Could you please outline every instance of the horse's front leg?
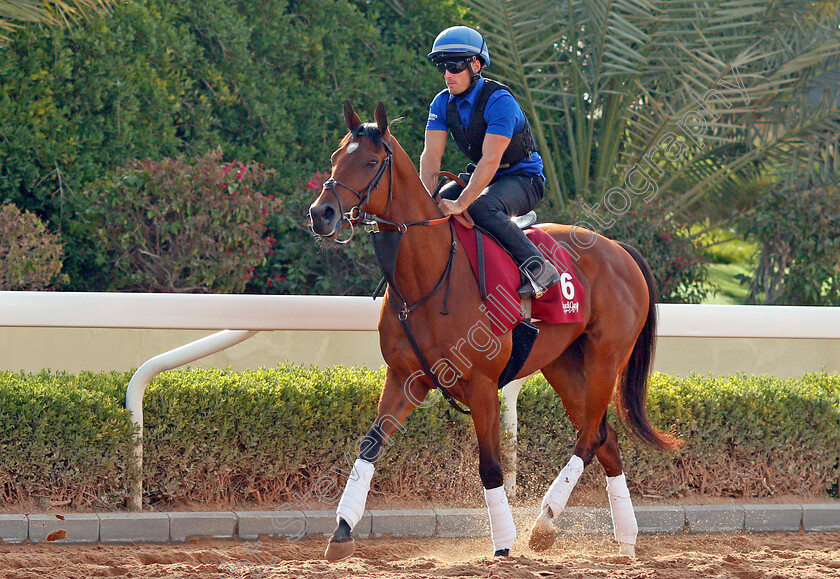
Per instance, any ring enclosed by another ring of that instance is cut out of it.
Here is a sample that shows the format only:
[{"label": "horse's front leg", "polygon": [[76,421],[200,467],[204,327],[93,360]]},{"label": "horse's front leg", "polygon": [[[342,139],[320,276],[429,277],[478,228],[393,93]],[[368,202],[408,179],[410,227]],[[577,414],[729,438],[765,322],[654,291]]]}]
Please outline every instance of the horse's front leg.
[{"label": "horse's front leg", "polygon": [[328,544],[325,554],[326,560],[335,561],[350,557],[355,552],[355,545],[351,532],[363,515],[367,498],[375,468],[374,464],[383,452],[383,445],[400,426],[407,416],[425,397],[428,391],[419,381],[403,380],[389,368],[386,377],[385,385],[379,400],[377,417],[358,447],[358,454],[337,508],[337,526]]},{"label": "horse's front leg", "polygon": [[470,407],[479,446],[479,472],[484,490],[485,501],[487,505],[494,548],[494,556],[508,556],[516,537],[516,530],[503,483],[503,472],[501,464],[501,453],[500,406],[497,389],[494,383],[489,381],[480,384],[473,381],[474,394],[470,399]]}]

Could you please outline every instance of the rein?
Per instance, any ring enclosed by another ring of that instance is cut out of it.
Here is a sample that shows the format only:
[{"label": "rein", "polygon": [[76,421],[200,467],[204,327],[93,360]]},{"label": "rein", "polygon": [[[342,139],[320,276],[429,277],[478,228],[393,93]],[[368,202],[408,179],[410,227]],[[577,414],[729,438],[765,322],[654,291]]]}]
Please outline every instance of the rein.
[{"label": "rein", "polygon": [[[448,315],[448,299],[451,288],[451,273],[457,247],[455,231],[450,219],[451,215],[418,221],[408,222],[400,222],[390,221],[373,214],[361,211],[361,206],[368,202],[370,196],[377,188],[386,171],[389,170],[389,181],[388,196],[384,212],[386,212],[393,196],[393,152],[390,142],[383,142],[387,154],[376,173],[364,191],[358,191],[352,187],[331,177],[323,185],[324,189],[329,189],[333,194],[338,204],[341,217],[333,231],[338,231],[346,221],[351,230],[350,238],[335,241],[346,245],[355,235],[354,221],[360,221],[365,224],[381,224],[393,227],[397,230],[390,232],[385,231],[371,232],[372,236],[386,233],[397,234],[384,237],[391,243],[379,243],[372,237],[375,255],[385,278],[402,305],[398,306],[395,300],[390,300],[412,348],[424,372],[453,408],[463,414],[470,414],[470,410],[462,408],[433,372],[408,323],[408,315],[431,299],[446,285],[442,315]],[[396,256],[402,234],[411,226],[433,226],[449,222],[452,239],[450,252],[446,268],[434,288],[428,294],[409,306],[396,284],[395,275]],[[358,203],[345,212],[336,189],[339,185],[356,195]]]}]

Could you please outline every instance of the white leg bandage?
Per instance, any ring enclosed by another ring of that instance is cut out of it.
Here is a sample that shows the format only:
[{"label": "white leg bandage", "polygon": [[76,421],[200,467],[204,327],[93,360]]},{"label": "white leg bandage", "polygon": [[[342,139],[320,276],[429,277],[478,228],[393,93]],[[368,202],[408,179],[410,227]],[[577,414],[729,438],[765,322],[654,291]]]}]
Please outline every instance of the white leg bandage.
[{"label": "white leg bandage", "polygon": [[355,462],[337,508],[337,523],[341,519],[345,520],[352,530],[363,516],[370,485],[375,468],[373,464],[359,458]]},{"label": "white leg bandage", "polygon": [[485,489],[484,492],[485,499],[488,509],[491,531],[491,535],[494,546],[494,550],[507,549],[511,549],[516,537],[516,530],[511,511],[506,495],[504,485],[494,489]]},{"label": "white leg bandage", "polygon": [[582,459],[574,454],[569,461],[557,477],[552,483],[542,501],[542,510],[544,511],[547,506],[551,509],[553,516],[560,514],[564,509],[572,491],[579,479],[584,469],[584,465]]},{"label": "white leg bandage", "polygon": [[607,477],[607,489],[614,528],[615,537],[618,542],[635,546],[638,533],[638,528],[629,491],[626,482],[626,477],[623,473],[615,477]]}]

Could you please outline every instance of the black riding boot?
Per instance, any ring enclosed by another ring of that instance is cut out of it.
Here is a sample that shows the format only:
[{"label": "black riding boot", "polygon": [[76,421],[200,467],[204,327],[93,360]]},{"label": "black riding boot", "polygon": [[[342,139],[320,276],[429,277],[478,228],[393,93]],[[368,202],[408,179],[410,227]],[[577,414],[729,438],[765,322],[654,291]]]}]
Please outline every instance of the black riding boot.
[{"label": "black riding boot", "polygon": [[518,226],[514,224],[508,216],[500,212],[492,212],[476,211],[471,208],[470,212],[476,224],[487,230],[511,255],[519,268],[523,283],[518,293],[523,297],[533,294],[537,297],[541,297],[545,290],[560,281],[560,274],[551,262],[545,259],[538,249]]}]

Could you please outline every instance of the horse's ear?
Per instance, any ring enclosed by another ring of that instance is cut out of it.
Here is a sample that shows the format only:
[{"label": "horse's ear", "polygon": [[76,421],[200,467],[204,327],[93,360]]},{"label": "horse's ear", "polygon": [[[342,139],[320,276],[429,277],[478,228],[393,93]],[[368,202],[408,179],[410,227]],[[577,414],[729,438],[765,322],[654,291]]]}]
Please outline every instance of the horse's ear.
[{"label": "horse's ear", "polygon": [[357,127],[362,124],[362,122],[357,114],[354,109],[349,99],[344,102],[344,114],[346,122],[348,129],[352,131]]},{"label": "horse's ear", "polygon": [[388,128],[388,121],[386,113],[384,104],[380,102],[377,107],[375,111],[375,119],[380,133],[383,137],[387,134]]}]

